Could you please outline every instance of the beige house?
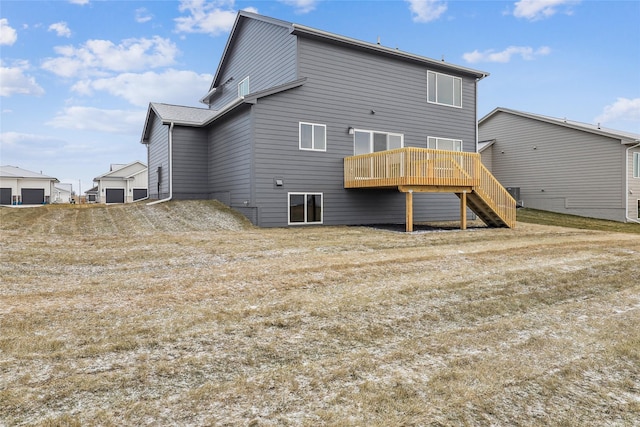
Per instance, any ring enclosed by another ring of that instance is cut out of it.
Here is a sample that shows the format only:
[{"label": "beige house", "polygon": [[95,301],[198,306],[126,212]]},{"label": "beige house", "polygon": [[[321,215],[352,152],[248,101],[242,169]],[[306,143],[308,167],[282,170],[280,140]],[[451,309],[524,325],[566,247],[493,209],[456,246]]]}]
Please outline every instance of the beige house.
[{"label": "beige house", "polygon": [[4,165],[0,167],[0,205],[38,205],[47,204],[53,202],[56,193],[55,189],[55,185],[59,183],[58,179],[35,172],[23,169],[15,166]]},{"label": "beige house", "polygon": [[97,177],[93,180],[96,185],[97,194],[96,192],[95,202],[102,203],[129,203],[147,198],[148,192],[148,176],[147,167],[143,162],[136,161],[128,164],[111,164],[110,171]]},{"label": "beige house", "polygon": [[640,222],[640,134],[612,130],[593,125],[502,108],[497,108],[479,120],[479,139],[478,150],[485,165],[501,183],[526,207],[588,217],[627,222]]}]

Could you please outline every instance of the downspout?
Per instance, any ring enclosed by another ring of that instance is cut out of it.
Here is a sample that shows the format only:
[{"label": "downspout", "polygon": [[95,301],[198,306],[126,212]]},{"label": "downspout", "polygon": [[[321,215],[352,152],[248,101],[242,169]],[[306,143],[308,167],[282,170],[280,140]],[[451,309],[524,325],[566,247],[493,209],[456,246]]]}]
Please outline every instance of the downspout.
[{"label": "downspout", "polygon": [[168,154],[168,176],[169,194],[167,198],[147,203],[147,206],[161,203],[172,200],[172,192],[172,146],[173,134],[174,122],[171,122],[169,127],[168,144],[169,153]]},{"label": "downspout", "polygon": [[626,165],[625,172],[626,170],[625,177],[625,185],[626,183],[625,192],[625,219],[630,222],[640,223],[640,220],[636,219],[629,218],[629,170],[628,172],[629,166],[629,153],[631,149],[635,148],[640,147],[640,142],[634,145],[627,148],[625,152],[625,167]]}]

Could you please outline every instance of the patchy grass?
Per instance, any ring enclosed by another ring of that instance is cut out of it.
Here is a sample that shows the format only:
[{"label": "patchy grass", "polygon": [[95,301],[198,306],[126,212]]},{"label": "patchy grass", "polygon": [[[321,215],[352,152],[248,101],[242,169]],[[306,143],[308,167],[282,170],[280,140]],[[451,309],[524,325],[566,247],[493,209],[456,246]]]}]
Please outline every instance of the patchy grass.
[{"label": "patchy grass", "polygon": [[640,234],[640,224],[634,223],[627,223],[582,217],[573,215],[568,215],[546,211],[525,208],[517,210],[517,221],[522,222],[547,225],[575,228],[579,229],[596,230],[611,232],[636,233]]},{"label": "patchy grass", "polygon": [[378,426],[401,425],[637,425],[640,417],[640,243],[638,235],[520,223],[514,230],[479,228],[467,231],[400,233],[365,227],[310,227],[283,229],[258,229],[210,202],[177,202],[164,205],[71,208],[0,209],[0,276],[0,425],[303,425]]}]

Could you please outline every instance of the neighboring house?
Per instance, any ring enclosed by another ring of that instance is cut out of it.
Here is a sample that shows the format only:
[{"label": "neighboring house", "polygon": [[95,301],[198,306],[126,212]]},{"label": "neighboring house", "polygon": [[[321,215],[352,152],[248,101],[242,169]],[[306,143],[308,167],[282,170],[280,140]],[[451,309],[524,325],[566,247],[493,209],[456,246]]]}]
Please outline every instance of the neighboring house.
[{"label": "neighboring house", "polygon": [[407,230],[413,221],[466,219],[468,205],[492,226],[514,225],[514,200],[496,183],[494,192],[508,218],[501,219],[479,198],[476,184],[480,183],[480,157],[476,154],[477,84],[487,73],[244,11],[238,14],[208,93],[200,100],[209,108],[200,108],[150,103],[141,140],[148,148],[150,199],[217,199],[243,213],[256,225],[267,227],[306,224],[348,224],[407,223]]},{"label": "neighboring house", "polygon": [[147,167],[143,162],[136,161],[125,165],[123,164],[111,164],[110,171],[95,178],[93,183],[97,183],[95,197],[95,202],[102,203],[130,203],[147,197],[148,179]]},{"label": "neighboring house", "polygon": [[98,199],[98,187],[96,186],[86,191],[85,192],[85,198],[87,203],[96,203]]},{"label": "neighboring house", "polygon": [[640,135],[602,128],[598,125],[592,125],[502,108],[497,108],[479,121],[479,147],[483,162],[500,182],[515,193],[519,192],[519,198],[525,207],[595,218],[637,222],[640,218]]},{"label": "neighboring house", "polygon": [[30,171],[13,166],[6,165],[0,167],[0,205],[33,205],[50,203],[55,192],[55,184],[60,182],[58,179],[35,172]]},{"label": "neighboring house", "polygon": [[72,183],[55,183],[54,186],[54,193],[50,203],[71,203],[72,199]]}]

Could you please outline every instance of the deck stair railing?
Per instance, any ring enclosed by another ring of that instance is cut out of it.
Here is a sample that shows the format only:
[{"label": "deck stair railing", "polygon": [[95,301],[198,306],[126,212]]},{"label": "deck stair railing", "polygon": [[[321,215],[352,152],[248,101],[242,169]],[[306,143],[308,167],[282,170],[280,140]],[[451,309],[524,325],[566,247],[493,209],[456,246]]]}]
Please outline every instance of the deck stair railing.
[{"label": "deck stair railing", "polygon": [[348,157],[344,159],[344,188],[396,188],[411,187],[416,188],[420,191],[448,191],[458,194],[464,191],[468,193],[468,205],[488,226],[509,227],[515,226],[515,200],[482,164],[478,153],[438,150],[413,147],[402,148]]}]

